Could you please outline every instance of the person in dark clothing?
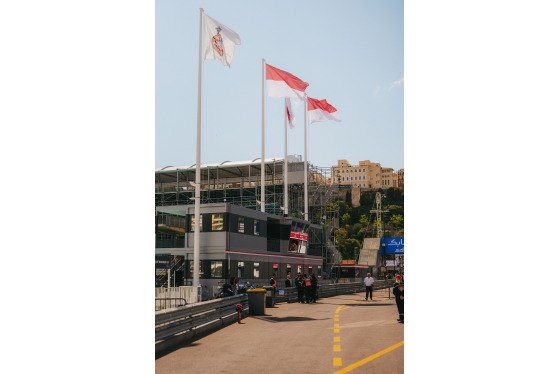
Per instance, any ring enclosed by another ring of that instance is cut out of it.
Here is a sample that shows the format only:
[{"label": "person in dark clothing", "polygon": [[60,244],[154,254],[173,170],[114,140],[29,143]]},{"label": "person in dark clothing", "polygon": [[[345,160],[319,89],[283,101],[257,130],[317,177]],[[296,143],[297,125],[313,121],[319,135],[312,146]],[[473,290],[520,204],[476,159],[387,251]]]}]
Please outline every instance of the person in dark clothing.
[{"label": "person in dark clothing", "polygon": [[312,274],[311,279],[311,302],[316,303],[317,297],[317,287],[318,281],[316,276],[314,275],[316,274]]},{"label": "person in dark clothing", "polygon": [[273,287],[273,293],[276,294],[277,283],[275,279],[276,278],[276,274],[274,273],[272,276],[272,277],[270,281],[270,286]]},{"label": "person in dark clothing", "polygon": [[292,273],[288,272],[286,281],[285,282],[285,288],[287,288],[292,287],[291,278],[291,274]]},{"label": "person in dark clothing", "polygon": [[298,273],[298,275],[295,281],[297,289],[298,295],[298,302],[300,303],[304,303],[304,297],[303,299],[304,291],[304,281],[302,276],[301,273]]},{"label": "person in dark clothing", "polygon": [[394,286],[393,290],[393,294],[395,297],[397,307],[399,315],[399,319],[397,321],[400,323],[404,323],[404,283],[401,282],[398,278],[397,281]]},{"label": "person in dark clothing", "polygon": [[304,285],[305,301],[308,303],[312,302],[311,301],[311,293],[312,287],[311,282],[308,276],[306,275],[304,275]]}]

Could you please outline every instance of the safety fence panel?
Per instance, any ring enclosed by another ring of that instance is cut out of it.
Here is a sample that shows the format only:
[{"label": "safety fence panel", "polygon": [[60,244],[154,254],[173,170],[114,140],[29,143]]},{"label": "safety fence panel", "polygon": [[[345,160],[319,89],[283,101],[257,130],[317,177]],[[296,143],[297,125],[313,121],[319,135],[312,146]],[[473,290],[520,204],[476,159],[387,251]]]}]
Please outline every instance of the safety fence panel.
[{"label": "safety fence panel", "polygon": [[186,304],[192,304],[197,303],[200,299],[199,294],[197,287],[191,286],[180,286],[182,287],[155,288],[156,310],[160,310],[164,309],[177,307],[182,306]]}]

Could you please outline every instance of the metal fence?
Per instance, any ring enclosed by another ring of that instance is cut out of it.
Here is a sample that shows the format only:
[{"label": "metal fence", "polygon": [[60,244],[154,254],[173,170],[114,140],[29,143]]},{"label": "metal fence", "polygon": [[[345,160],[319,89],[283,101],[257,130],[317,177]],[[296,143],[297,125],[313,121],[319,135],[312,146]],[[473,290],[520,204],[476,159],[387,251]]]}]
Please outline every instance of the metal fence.
[{"label": "metal fence", "polygon": [[197,287],[191,286],[180,286],[182,287],[155,288],[155,307],[156,311],[159,310],[178,307],[187,304],[193,304],[199,302],[199,294]]},{"label": "metal fence", "polygon": [[190,338],[198,334],[218,328],[224,325],[233,323],[237,321],[237,317],[236,304],[242,304],[242,315],[246,316],[248,313],[248,296],[244,294],[235,296],[214,300],[157,312],[155,316],[155,331],[156,353],[157,353],[173,345]]},{"label": "metal fence", "polygon": [[[363,282],[345,282],[343,283],[323,283],[318,285],[318,294],[319,298],[329,297],[346,294],[361,292],[365,292],[365,287]],[[277,292],[276,301],[279,302],[297,302],[297,287],[291,287],[289,288],[284,288],[284,295],[280,295]],[[374,286],[374,290],[386,289],[392,287],[393,283],[391,281],[383,280],[375,281]]]}]

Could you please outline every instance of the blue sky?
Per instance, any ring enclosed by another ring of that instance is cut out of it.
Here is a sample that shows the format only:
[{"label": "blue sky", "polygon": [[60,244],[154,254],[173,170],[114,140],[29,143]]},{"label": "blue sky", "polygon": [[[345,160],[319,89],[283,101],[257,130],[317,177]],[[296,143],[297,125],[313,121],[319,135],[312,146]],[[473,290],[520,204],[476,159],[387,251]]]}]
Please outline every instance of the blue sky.
[{"label": "blue sky", "polygon": [[[306,92],[312,98],[325,99],[337,109],[342,122],[324,122],[308,125],[308,160],[316,166],[334,166],[338,159],[347,159],[352,165],[367,159],[395,169],[404,168],[403,130],[404,120],[404,56],[403,1],[254,1],[200,1],[158,0],[155,4],[155,52],[156,82],[155,167],[189,165],[195,162],[196,150],[197,89],[199,29],[199,7],[207,14],[240,34],[242,44],[236,47],[231,69],[214,60],[203,60],[202,77],[202,136],[201,163],[254,159],[261,156],[261,71],[262,57],[269,64],[293,74],[310,84]],[[265,157],[284,157],[284,135],[283,98],[266,98]],[[288,131],[288,154],[304,154],[303,101],[293,100],[297,129]]]}]

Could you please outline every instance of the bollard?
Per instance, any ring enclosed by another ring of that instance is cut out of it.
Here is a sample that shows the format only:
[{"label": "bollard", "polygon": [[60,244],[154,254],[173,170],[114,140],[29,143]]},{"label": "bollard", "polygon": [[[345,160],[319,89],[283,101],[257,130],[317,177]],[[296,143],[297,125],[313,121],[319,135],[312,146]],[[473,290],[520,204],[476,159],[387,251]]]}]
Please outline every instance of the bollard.
[{"label": "bollard", "polygon": [[236,304],[236,310],[238,313],[238,321],[239,325],[241,323],[241,319],[242,305],[240,304]]}]

